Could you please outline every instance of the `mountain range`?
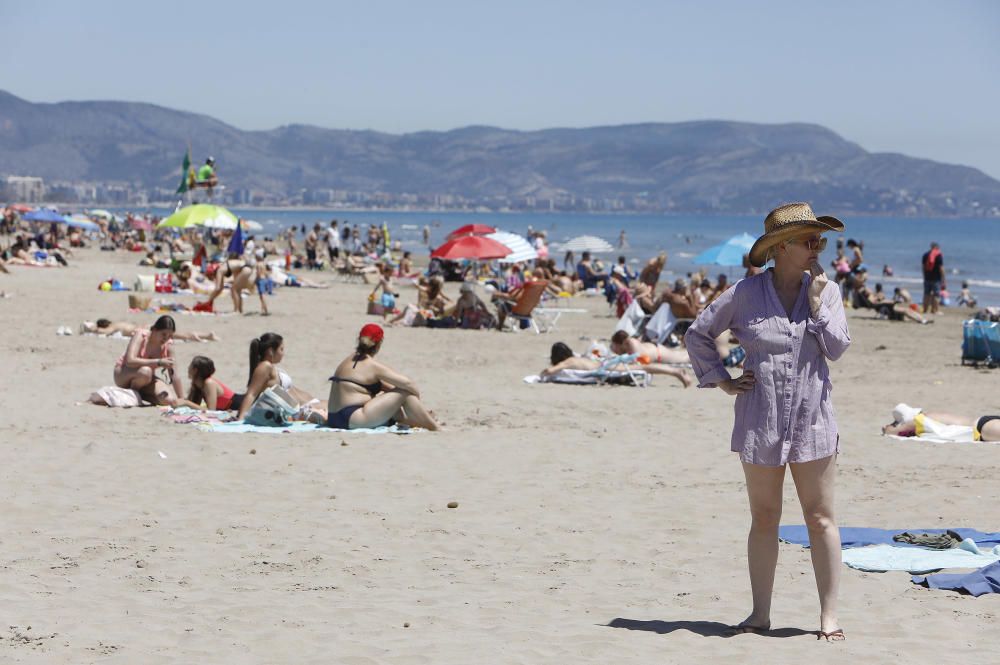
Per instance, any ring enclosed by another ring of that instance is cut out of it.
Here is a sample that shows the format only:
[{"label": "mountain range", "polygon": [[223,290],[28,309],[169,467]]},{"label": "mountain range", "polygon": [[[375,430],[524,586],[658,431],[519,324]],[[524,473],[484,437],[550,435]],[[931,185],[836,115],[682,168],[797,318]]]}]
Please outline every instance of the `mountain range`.
[{"label": "mountain range", "polygon": [[823,127],[811,124],[758,124],[717,120],[517,131],[485,126],[401,134],[289,125],[266,131],[244,131],[208,116],[142,103],[103,101],[32,103],[0,90],[0,173],[41,176],[50,181],[129,182],[146,188],[173,188],[179,180],[181,160],[188,145],[193,147],[196,164],[209,154],[216,156],[219,175],[228,187],[282,192],[321,189],[397,194],[454,195],[477,201],[527,198],[558,201],[618,199],[665,211],[726,213],[763,212],[787,200],[808,200],[821,211],[924,215],[1000,215],[1000,182],[975,169],[892,153],[872,153]]}]

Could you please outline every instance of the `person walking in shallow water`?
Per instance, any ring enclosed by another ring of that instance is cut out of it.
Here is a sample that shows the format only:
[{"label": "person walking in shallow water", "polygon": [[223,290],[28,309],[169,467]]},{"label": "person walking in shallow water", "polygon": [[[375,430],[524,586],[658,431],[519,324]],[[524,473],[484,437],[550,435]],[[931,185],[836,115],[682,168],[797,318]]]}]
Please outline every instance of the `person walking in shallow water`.
[{"label": "person walking in shallow water", "polygon": [[[809,533],[812,559],[820,601],[820,638],[844,640],[837,616],[837,600],[841,560],[839,531],[834,517],[834,492],[839,436],[830,394],[832,389],[827,361],[839,359],[851,343],[839,288],[828,280],[819,263],[819,255],[826,245],[825,231],[843,231],[843,223],[832,217],[816,217],[807,203],[793,203],[774,209],[764,221],[765,233],[757,239],[748,256],[750,264],[760,267],[773,258],[775,267],[745,279],[723,293],[702,312],[686,334],[685,341],[700,387],[717,387],[736,397],[731,449],[741,456],[750,506],[751,526],[748,538],[748,560],[753,603],[751,614],[733,629],[736,633],[769,631],[771,602],[778,552],[778,537],[785,467],[789,466]],[[725,368],[716,349],[715,339],[726,330],[734,332],[747,354],[742,375],[733,379]]]}]

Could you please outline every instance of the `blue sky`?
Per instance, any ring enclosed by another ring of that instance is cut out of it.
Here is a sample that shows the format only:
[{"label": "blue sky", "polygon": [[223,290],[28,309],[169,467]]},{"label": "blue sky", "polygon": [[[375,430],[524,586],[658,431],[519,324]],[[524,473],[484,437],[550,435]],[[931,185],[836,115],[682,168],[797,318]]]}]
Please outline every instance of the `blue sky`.
[{"label": "blue sky", "polygon": [[791,2],[553,1],[455,2],[299,2],[147,2],[4,0],[0,4],[0,88],[32,101],[107,99],[143,101],[211,115],[243,129],[263,129],[296,122],[338,128],[403,132],[486,124],[516,129],[693,120],[711,118],[773,123],[795,121],[819,123],[872,151],[889,151],[977,167],[1000,179],[1000,3],[989,0]]}]

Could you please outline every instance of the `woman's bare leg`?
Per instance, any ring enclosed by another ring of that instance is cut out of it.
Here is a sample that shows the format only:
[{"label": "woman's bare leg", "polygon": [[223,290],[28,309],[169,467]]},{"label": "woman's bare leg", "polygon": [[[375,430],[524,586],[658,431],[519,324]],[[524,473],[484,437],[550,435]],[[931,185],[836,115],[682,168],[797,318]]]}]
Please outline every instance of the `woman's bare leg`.
[{"label": "woman's bare leg", "polygon": [[439,426],[432,416],[423,405],[419,398],[409,395],[405,400],[395,419],[399,422],[414,427],[419,427],[434,431],[438,430]]},{"label": "woman's bare leg", "polygon": [[782,490],[785,470],[784,466],[773,467],[749,464],[744,461],[743,466],[752,520],[747,543],[748,563],[753,602],[752,612],[740,625],[765,629],[770,628],[770,612],[776,566],[778,558],[778,530],[782,508]]},{"label": "woman's bare leg", "polygon": [[683,364],[690,363],[690,357],[686,349],[682,348],[670,348],[662,345],[658,345],[659,363]]},{"label": "woman's bare leg", "polygon": [[118,387],[136,390],[139,391],[147,387],[152,385],[155,379],[153,368],[144,366],[136,369],[128,368],[124,368],[116,369],[114,374],[115,382]]},{"label": "woman's bare leg", "polygon": [[679,380],[686,389],[694,383],[691,375],[687,370],[657,363],[651,363],[646,365],[636,366],[633,369],[644,369],[652,374],[659,374],[671,376]]},{"label": "woman's bare leg", "polygon": [[840,533],[835,520],[834,505],[836,470],[836,454],[825,458],[804,463],[791,464],[791,471],[809,535],[811,555],[820,602],[820,630],[828,633],[840,628],[837,616],[837,606],[840,572],[842,561]]},{"label": "woman's bare leg", "polygon": [[975,426],[975,419],[951,414],[936,412],[923,412],[926,417],[946,425],[957,425],[971,427]]},{"label": "woman's bare leg", "polygon": [[351,415],[349,423],[351,428],[361,428],[378,427],[383,425],[396,416],[410,394],[398,389],[378,394],[370,400],[362,408],[357,410]]}]

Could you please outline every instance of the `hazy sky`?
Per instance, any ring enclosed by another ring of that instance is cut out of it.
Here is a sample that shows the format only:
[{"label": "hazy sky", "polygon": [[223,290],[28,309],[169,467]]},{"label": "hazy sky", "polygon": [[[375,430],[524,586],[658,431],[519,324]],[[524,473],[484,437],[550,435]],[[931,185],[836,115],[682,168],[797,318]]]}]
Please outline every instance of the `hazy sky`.
[{"label": "hazy sky", "polygon": [[108,99],[142,101],[208,114],[243,129],[263,129],[291,123],[397,132],[486,124],[517,129],[717,118],[759,122],[803,121],[821,124],[872,151],[888,151],[975,166],[1000,179],[1000,3],[992,0],[905,1],[675,2],[665,0],[592,2],[547,0],[346,2],[316,0],[167,2],[0,0],[0,87],[31,101]]}]

